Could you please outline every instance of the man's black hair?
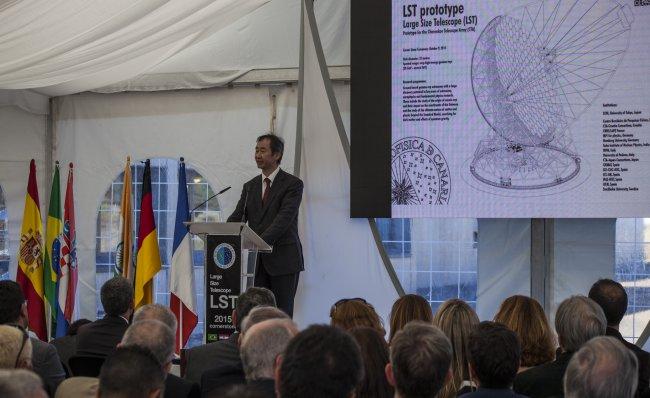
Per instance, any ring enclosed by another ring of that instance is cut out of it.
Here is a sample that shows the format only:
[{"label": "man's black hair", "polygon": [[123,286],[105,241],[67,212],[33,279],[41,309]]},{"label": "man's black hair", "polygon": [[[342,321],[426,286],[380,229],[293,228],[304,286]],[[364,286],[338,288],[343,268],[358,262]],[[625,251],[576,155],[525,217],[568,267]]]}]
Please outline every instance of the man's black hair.
[{"label": "man's black hair", "polygon": [[271,306],[276,307],[276,300],[274,294],[269,289],[261,287],[250,287],[237,298],[235,309],[236,315],[236,330],[241,332],[241,324],[244,319],[254,307],[261,306]]},{"label": "man's black hair", "polygon": [[280,379],[278,388],[281,398],[347,398],[360,382],[363,374],[363,365],[359,347],[352,337],[341,329],[324,325],[312,325],[294,337],[290,342],[285,351],[280,370]]},{"label": "man's black hair", "polygon": [[608,326],[618,326],[623,318],[626,312],[628,304],[628,297],[624,287],[619,283],[610,279],[601,279],[593,284],[589,292],[588,297],[596,302],[604,311]]},{"label": "man's black hair", "polygon": [[19,318],[22,305],[26,300],[19,284],[13,281],[7,280],[2,280],[0,283],[0,324],[15,323]]},{"label": "man's black hair", "polygon": [[280,153],[280,156],[278,160],[278,164],[280,164],[282,159],[284,146],[284,142],[281,138],[276,135],[272,134],[263,134],[258,137],[256,141],[257,143],[267,138],[270,142],[270,147],[272,154]]},{"label": "man's black hair", "polygon": [[166,375],[161,365],[150,351],[143,347],[132,345],[117,348],[106,360],[103,365],[99,377],[99,397],[127,397],[131,398],[148,397],[151,392],[157,389],[163,388]]},{"label": "man's black hair", "polygon": [[128,279],[120,276],[117,276],[110,279],[103,284],[101,288],[100,295],[102,305],[106,314],[112,316],[119,316],[125,313],[132,308],[134,299],[132,286]]},{"label": "man's black hair", "polygon": [[482,387],[499,389],[510,388],[518,371],[521,355],[521,350],[517,335],[503,325],[495,322],[484,321],[477,326],[470,335],[469,344],[469,361]]}]

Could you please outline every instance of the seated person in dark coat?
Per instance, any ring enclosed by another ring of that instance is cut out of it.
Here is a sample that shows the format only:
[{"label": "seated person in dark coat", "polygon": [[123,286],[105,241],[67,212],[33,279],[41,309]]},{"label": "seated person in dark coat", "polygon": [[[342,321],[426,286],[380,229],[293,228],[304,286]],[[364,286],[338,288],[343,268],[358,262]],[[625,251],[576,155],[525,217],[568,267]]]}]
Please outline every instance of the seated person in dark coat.
[{"label": "seated person in dark coat", "polygon": [[164,388],[165,374],[158,360],[150,350],[136,345],[117,348],[107,359],[102,367],[99,379],[98,397],[118,397],[141,398],[160,397]]},{"label": "seated person in dark coat", "polygon": [[607,323],[606,335],[616,338],[636,355],[638,362],[638,382],[637,397],[646,394],[650,394],[650,354],[637,346],[625,340],[619,331],[619,325],[626,312],[628,304],[628,296],[623,286],[619,283],[610,279],[602,279],[593,284],[589,292],[589,297],[597,303],[604,311]]},{"label": "seated person in dark coat", "polygon": [[87,319],[79,319],[71,324],[65,336],[60,337],[53,339],[50,343],[55,347],[60,358],[64,366],[68,367],[68,373],[70,374],[69,370],[68,359],[76,353],[76,338],[79,328],[84,325],[92,322]]},{"label": "seated person in dark coat", "polygon": [[466,398],[525,398],[525,396],[514,393],[511,388],[519,367],[521,356],[521,348],[516,334],[501,324],[493,322],[481,322],[470,335],[469,342],[469,356],[470,372],[478,382],[478,390],[458,396]]},{"label": "seated person in dark coat", "polygon": [[605,335],[606,323],[605,316],[601,308],[592,300],[584,296],[572,296],[561,303],[556,313],[555,326],[560,346],[555,361],[531,368],[518,374],[514,382],[513,388],[515,392],[526,395],[532,398],[560,397],[564,396],[562,380],[567,367],[571,358],[579,348],[593,337]]},{"label": "seated person in dark coat", "polygon": [[106,314],[103,318],[83,326],[79,330],[77,337],[77,348],[75,356],[92,356],[105,357],[113,351],[121,340],[129,324],[128,320],[133,312],[133,288],[129,280],[120,276],[108,280],[101,288],[100,297],[102,305]]}]

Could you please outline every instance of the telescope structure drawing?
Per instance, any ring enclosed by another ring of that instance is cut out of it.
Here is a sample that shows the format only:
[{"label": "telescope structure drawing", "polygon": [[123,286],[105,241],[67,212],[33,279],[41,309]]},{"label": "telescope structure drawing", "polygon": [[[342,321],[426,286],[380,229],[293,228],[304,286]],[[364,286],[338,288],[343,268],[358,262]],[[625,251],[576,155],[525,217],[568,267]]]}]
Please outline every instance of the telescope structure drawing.
[{"label": "telescope structure drawing", "polygon": [[530,4],[494,18],[481,33],[474,48],[471,67],[472,88],[476,102],[484,119],[492,130],[477,146],[470,164],[470,172],[477,180],[494,187],[513,190],[530,190],[554,187],[574,179],[581,171],[581,158],[570,133],[570,127],[597,98],[617,69],[628,47],[633,17],[630,8],[612,0],[547,0]]}]

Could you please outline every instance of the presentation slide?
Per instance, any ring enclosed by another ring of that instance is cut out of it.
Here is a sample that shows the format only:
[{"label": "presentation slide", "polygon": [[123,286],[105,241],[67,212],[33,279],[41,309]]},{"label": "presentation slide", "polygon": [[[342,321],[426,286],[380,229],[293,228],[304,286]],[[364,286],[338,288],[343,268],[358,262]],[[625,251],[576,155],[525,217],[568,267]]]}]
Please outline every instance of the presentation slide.
[{"label": "presentation slide", "polygon": [[434,1],[403,0],[392,2],[391,18],[391,199],[391,217],[555,217],[650,217],[650,0],[558,0],[536,1],[499,0]]}]

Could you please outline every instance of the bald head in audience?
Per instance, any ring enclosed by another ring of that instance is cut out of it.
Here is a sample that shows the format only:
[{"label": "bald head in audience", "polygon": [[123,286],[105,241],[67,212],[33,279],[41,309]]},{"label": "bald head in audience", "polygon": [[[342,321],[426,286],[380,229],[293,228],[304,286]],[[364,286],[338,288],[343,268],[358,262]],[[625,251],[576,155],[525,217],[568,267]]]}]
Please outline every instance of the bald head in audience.
[{"label": "bald head in audience", "polygon": [[148,349],[135,345],[118,347],[106,360],[100,372],[98,398],[158,398],[163,396],[164,383],[166,375],[156,357]]},{"label": "bald head in audience", "polygon": [[47,398],[48,396],[43,388],[43,384],[39,376],[30,370],[22,369],[15,369],[13,370],[0,370],[0,397],[5,398]]},{"label": "bald head in audience", "polygon": [[177,321],[175,316],[169,307],[159,304],[148,304],[139,308],[134,314],[132,321],[132,323],[135,323],[146,320],[156,320],[161,322],[168,326],[175,334],[177,327]]},{"label": "bald head in audience", "polygon": [[247,380],[272,379],[274,375],[274,369],[277,357],[283,352],[291,339],[298,333],[298,329],[296,325],[292,320],[288,319],[270,319],[257,323],[249,328],[242,340],[240,351],[244,370]]}]

